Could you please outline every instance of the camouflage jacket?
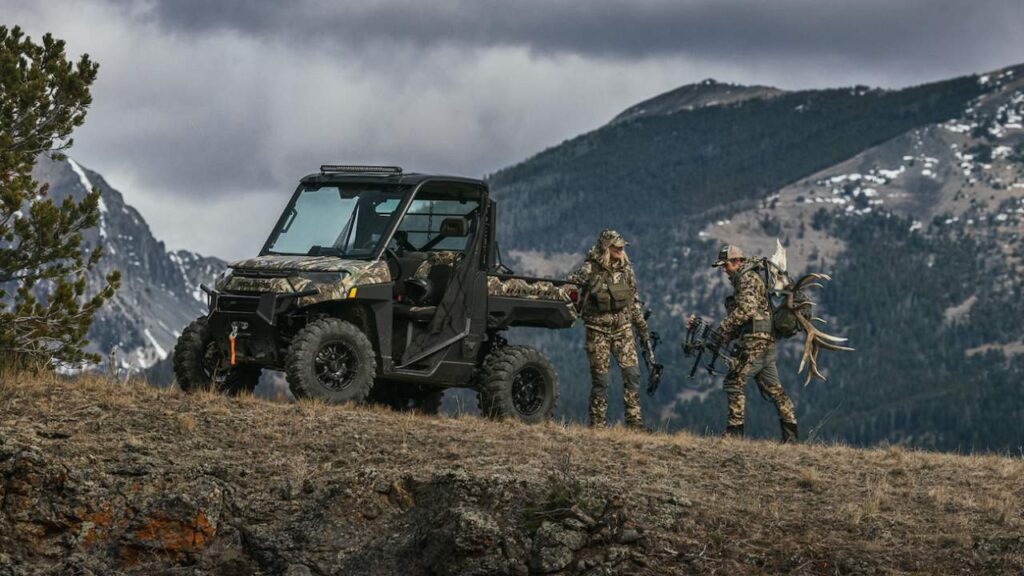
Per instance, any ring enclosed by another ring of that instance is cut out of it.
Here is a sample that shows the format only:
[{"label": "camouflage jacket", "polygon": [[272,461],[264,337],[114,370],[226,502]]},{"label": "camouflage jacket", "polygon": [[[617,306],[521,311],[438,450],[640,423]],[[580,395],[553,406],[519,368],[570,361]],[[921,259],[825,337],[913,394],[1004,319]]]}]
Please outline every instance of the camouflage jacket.
[{"label": "camouflage jacket", "polygon": [[[606,333],[616,333],[624,331],[635,325],[641,338],[648,338],[648,325],[638,298],[637,283],[634,271],[630,265],[613,263],[611,268],[604,267],[592,253],[576,271],[569,275],[567,279],[580,287],[581,301],[581,315],[587,328]],[[624,309],[614,312],[599,312],[589,296],[602,278],[606,284],[625,282],[629,286],[630,292],[629,303]]]},{"label": "camouflage jacket", "polygon": [[[741,341],[754,339],[765,340],[773,340],[770,323],[771,315],[766,287],[763,279],[756,269],[745,266],[729,277],[734,289],[734,294],[728,297],[725,304],[728,315],[720,324],[719,331],[732,339],[741,338]],[[761,328],[767,327],[767,331],[753,331],[755,320]]]}]

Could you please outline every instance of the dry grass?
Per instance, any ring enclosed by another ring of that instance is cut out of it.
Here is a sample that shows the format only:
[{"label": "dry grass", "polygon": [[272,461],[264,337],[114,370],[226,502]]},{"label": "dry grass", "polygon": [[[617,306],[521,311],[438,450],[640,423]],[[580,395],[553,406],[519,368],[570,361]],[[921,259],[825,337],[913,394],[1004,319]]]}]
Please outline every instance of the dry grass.
[{"label": "dry grass", "polygon": [[800,471],[800,478],[798,483],[801,487],[813,492],[820,492],[826,489],[826,484],[819,472],[813,468],[805,468]]},{"label": "dry grass", "polygon": [[1013,573],[1024,568],[1024,462],[1021,458],[937,454],[892,448],[869,450],[817,445],[784,446],[767,442],[642,433],[619,427],[595,430],[559,423],[534,426],[472,418],[425,417],[368,407],[338,406],[307,400],[291,404],[262,401],[247,394],[233,399],[207,393],[189,394],[89,376],[68,379],[53,375],[27,376],[8,372],[0,375],[0,439],[39,446],[70,466],[90,467],[90,457],[114,462],[128,445],[172,462],[214,463],[242,485],[286,493],[290,499],[331,486],[370,488],[402,495],[401,485],[456,471],[480,478],[514,479],[524,492],[549,497],[549,505],[620,499],[630,519],[652,543],[647,553],[654,573],[674,573],[673,566],[685,565],[693,572],[744,573],[952,573],[964,571]]}]

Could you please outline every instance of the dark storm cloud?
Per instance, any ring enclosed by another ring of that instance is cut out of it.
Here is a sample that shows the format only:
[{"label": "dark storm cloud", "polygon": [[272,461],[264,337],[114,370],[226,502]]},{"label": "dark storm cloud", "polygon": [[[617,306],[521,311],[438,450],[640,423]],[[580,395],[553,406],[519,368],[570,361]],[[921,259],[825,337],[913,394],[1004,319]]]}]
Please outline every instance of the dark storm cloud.
[{"label": "dark storm cloud", "polygon": [[952,71],[997,61],[1008,64],[1024,57],[1024,3],[1019,0],[633,0],[536,0],[527,2],[462,0],[357,2],[350,5],[312,0],[290,2],[235,0],[155,0],[144,5],[118,0],[133,7],[138,17],[154,19],[163,26],[185,32],[228,30],[261,37],[275,37],[318,45],[338,45],[353,49],[391,45],[426,47],[449,45],[471,47],[524,46],[539,54],[572,54],[610,58],[635,58],[678,54],[714,60],[727,60],[738,57],[756,61],[786,57],[830,56],[849,61],[889,66],[895,62],[913,62]]},{"label": "dark storm cloud", "polygon": [[73,156],[120,188],[168,244],[230,257],[252,254],[297,179],[323,162],[394,163],[415,169],[477,176],[507,166],[560,141],[599,126],[629,106],[664,91],[707,78],[792,89],[863,84],[896,87],[989,70],[1024,60],[1024,0],[372,0],[344,3],[331,0],[0,0],[0,23],[21,24],[36,38],[48,31],[68,41],[69,54],[90,53],[101,65],[88,120],[76,133]]}]

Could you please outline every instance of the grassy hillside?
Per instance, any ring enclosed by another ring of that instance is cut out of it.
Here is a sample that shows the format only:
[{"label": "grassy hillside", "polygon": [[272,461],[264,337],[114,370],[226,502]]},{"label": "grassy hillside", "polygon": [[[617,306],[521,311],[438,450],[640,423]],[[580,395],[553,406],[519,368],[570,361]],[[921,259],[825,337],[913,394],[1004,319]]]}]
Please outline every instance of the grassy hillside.
[{"label": "grassy hillside", "polygon": [[0,574],[78,574],[309,574],[656,574],[1017,573],[1024,568],[1024,463],[1019,458],[945,455],[892,449],[866,450],[817,445],[781,446],[773,443],[588,429],[555,424],[533,427],[466,418],[433,418],[304,402],[286,404],[115,384],[96,378],[63,379],[6,373],[0,381]]}]

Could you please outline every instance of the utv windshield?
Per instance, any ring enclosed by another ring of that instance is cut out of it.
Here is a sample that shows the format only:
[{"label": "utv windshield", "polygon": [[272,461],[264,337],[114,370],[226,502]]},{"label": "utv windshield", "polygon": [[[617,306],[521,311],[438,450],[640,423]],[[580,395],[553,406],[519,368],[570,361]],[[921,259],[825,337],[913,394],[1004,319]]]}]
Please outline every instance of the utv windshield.
[{"label": "utv windshield", "polygon": [[391,185],[353,184],[332,184],[319,186],[307,186],[301,190],[278,223],[267,244],[267,253],[286,255],[332,256],[356,258],[366,258],[372,255],[386,232],[387,226],[408,188]]}]

